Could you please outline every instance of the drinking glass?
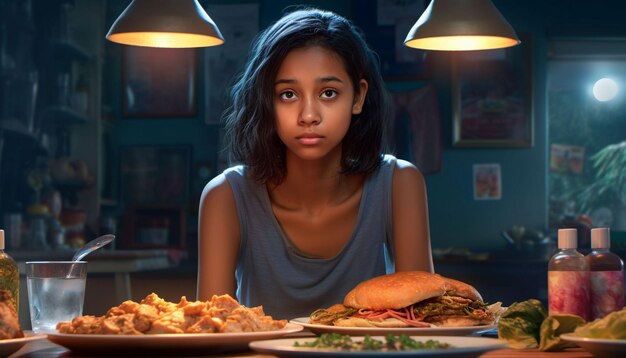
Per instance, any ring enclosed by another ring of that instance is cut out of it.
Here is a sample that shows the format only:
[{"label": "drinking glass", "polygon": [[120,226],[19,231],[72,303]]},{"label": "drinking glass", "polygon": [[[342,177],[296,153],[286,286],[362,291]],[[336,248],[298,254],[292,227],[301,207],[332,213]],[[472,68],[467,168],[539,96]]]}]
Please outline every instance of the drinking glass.
[{"label": "drinking glass", "polygon": [[26,262],[27,289],[32,330],[36,334],[52,332],[56,332],[57,322],[70,321],[75,317],[82,315],[87,273],[87,261],[38,261],[36,262]]}]

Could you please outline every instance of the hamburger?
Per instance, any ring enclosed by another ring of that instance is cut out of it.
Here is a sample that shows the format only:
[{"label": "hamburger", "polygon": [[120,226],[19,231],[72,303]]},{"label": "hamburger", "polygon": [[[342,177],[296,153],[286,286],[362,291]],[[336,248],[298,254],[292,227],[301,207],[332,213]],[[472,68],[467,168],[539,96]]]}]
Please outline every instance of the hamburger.
[{"label": "hamburger", "polygon": [[376,277],[362,282],[352,289],[344,298],[343,303],[317,310],[310,315],[309,322],[315,324],[357,327],[453,327],[487,325],[495,324],[502,310],[500,302],[490,305],[486,304],[477,290],[471,285],[433,273],[418,271],[406,271]]}]

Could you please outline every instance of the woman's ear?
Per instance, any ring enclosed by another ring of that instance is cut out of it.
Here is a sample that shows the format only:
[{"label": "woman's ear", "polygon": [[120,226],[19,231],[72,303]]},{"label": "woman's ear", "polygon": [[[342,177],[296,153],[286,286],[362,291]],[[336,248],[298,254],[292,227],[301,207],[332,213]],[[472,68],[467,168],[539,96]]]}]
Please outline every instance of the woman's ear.
[{"label": "woman's ear", "polygon": [[354,101],[352,109],[352,114],[356,115],[361,113],[362,109],[365,100],[366,94],[367,96],[368,85],[367,81],[365,79],[361,79],[359,83],[359,91],[355,95]]}]

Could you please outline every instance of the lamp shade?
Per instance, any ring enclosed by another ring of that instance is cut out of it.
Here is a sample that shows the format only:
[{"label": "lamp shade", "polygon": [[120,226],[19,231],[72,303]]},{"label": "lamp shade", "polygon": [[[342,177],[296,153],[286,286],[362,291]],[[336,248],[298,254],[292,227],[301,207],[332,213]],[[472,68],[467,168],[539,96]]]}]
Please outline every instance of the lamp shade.
[{"label": "lamp shade", "polygon": [[410,30],[404,42],[406,46],[428,50],[436,50],[459,51],[495,49],[513,46],[521,43],[515,31],[493,4],[491,0],[432,0],[427,8]]},{"label": "lamp shade", "polygon": [[113,42],[130,45],[150,47],[183,48],[205,47],[223,44],[224,39],[217,26],[196,0],[133,0],[113,24],[105,37]]}]

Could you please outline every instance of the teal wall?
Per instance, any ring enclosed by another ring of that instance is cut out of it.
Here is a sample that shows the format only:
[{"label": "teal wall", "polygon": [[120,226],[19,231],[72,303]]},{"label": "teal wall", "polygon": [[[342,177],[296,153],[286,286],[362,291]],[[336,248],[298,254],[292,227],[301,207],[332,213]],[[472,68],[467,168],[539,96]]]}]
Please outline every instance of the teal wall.
[{"label": "teal wall", "polygon": [[[495,249],[504,247],[505,243],[500,237],[500,232],[514,225],[523,225],[530,228],[545,230],[547,223],[547,194],[546,105],[545,96],[547,44],[543,26],[538,20],[543,1],[493,1],[518,33],[530,33],[532,40],[532,110],[534,123],[533,146],[528,148],[455,148],[451,147],[452,135],[452,125],[450,63],[450,53],[438,53],[437,70],[435,80],[438,85],[441,115],[444,130],[443,135],[444,147],[442,172],[427,177],[432,243],[434,248],[465,247],[472,249]],[[480,163],[499,163],[501,167],[502,195],[501,200],[473,200],[472,165]]]},{"label": "teal wall", "polygon": [[[438,96],[443,132],[443,159],[441,172],[427,176],[432,243],[434,248],[463,247],[474,249],[495,249],[504,247],[504,242],[499,236],[499,232],[515,224],[537,229],[545,229],[547,224],[547,168],[546,73],[549,37],[626,36],[626,25],[623,16],[626,5],[620,0],[599,0],[592,3],[561,0],[528,0],[524,1],[506,0],[494,0],[494,3],[517,31],[532,34],[532,43],[534,143],[530,148],[503,149],[453,148],[451,143],[450,53],[429,53],[433,60],[432,79],[438,89]],[[204,124],[204,110],[201,99],[198,117],[189,119],[116,119],[116,146],[135,144],[155,144],[188,143],[194,146],[194,161],[206,160],[216,163],[216,153],[219,147],[217,127]],[[473,200],[472,167],[474,163],[500,163],[502,172],[502,199],[494,201],[477,201]],[[119,85],[119,46],[108,44],[106,76],[108,80],[108,93],[114,116],[119,117],[119,96],[116,91]],[[350,17],[355,6],[375,6],[375,1],[336,0],[332,1],[308,1],[307,4],[331,10]],[[263,29],[281,15],[282,9],[294,2],[262,0],[260,4],[260,24]],[[129,1],[108,1],[108,26]],[[212,3],[235,3],[232,1],[205,1],[205,6],[209,11]],[[200,96],[204,94],[201,81]]]}]

